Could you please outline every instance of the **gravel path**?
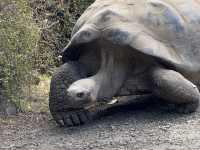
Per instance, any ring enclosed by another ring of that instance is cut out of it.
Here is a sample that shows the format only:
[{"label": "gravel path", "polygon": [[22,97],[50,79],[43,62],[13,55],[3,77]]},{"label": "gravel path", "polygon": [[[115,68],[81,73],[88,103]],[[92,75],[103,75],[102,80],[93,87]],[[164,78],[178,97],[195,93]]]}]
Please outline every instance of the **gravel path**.
[{"label": "gravel path", "polygon": [[7,119],[3,118],[0,119],[0,150],[73,150],[92,149],[96,150],[100,149],[107,150],[176,150],[200,150],[200,110],[192,115],[183,115],[171,113],[161,110],[155,106],[150,107],[137,110],[129,110],[123,109],[118,112],[114,112],[111,114],[89,124],[78,127],[66,128],[60,128],[56,126],[54,122],[48,114],[20,114],[16,117],[8,118]]}]

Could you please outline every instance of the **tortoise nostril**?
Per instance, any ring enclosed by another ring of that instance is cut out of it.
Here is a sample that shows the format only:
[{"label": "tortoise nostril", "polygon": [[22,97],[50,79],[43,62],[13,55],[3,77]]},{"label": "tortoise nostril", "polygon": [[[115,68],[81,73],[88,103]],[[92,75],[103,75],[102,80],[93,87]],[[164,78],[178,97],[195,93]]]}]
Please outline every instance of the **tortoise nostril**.
[{"label": "tortoise nostril", "polygon": [[75,95],[79,98],[83,98],[85,96],[84,92],[80,92]]}]

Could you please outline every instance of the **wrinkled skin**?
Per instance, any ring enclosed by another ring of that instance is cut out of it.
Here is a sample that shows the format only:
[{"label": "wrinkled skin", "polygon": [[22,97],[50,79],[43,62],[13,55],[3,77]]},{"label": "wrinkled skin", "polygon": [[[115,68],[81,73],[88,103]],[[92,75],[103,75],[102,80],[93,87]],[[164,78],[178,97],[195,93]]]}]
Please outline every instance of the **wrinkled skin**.
[{"label": "wrinkled skin", "polygon": [[133,0],[97,0],[93,5],[89,7],[79,20],[75,26],[72,35],[72,39],[63,51],[63,60],[65,64],[69,61],[79,62],[84,66],[87,76],[73,82],[68,88],[66,92],[68,98],[63,101],[68,101],[72,108],[77,108],[77,103],[79,108],[92,104],[105,99],[110,99],[117,96],[151,93],[162,100],[175,104],[178,112],[189,113],[195,111],[198,107],[200,95],[198,87],[200,80],[200,10],[200,5],[198,0],[143,0],[139,1]]}]

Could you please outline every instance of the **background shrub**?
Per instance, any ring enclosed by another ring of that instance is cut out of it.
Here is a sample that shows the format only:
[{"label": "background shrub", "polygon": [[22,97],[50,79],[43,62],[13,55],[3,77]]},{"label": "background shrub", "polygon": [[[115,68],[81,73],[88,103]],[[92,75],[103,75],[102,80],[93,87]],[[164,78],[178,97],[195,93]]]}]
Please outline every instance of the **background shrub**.
[{"label": "background shrub", "polygon": [[31,59],[34,54],[34,50],[37,48],[37,44],[40,34],[39,29],[35,23],[32,19],[32,12],[26,0],[1,0],[0,3],[0,77],[3,81],[4,87],[4,93],[13,99],[17,96],[20,95],[22,87],[30,84],[33,76],[32,63]]},{"label": "background shrub", "polygon": [[41,73],[45,73],[50,71],[52,67],[57,66],[60,64],[59,55],[61,51],[67,44],[71,36],[71,31],[77,20],[81,15],[84,11],[94,0],[63,0],[63,4],[61,2],[62,0],[30,0],[30,5],[33,10],[33,18],[37,23],[41,29],[41,36],[38,45],[39,46],[36,53],[37,57],[35,61],[36,66],[35,66]]},{"label": "background shrub", "polygon": [[[47,74],[51,75],[55,67],[57,67],[61,63],[59,58],[60,52],[62,49],[68,42],[70,38],[72,29],[75,24],[77,20],[83,12],[94,0],[25,0],[1,0],[0,3],[0,86],[3,85],[3,93],[10,99],[14,101],[25,99],[21,97],[24,90],[25,89],[29,88],[32,84],[37,82],[40,74]],[[2,93],[2,89],[0,87],[0,93]]]}]

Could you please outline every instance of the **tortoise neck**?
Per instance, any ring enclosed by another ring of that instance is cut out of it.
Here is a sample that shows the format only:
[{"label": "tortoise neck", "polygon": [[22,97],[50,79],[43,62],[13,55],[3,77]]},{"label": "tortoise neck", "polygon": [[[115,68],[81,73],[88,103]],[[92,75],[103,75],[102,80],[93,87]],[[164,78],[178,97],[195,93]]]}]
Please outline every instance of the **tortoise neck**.
[{"label": "tortoise neck", "polygon": [[128,58],[122,49],[115,47],[107,46],[109,47],[102,48],[101,51],[101,66],[99,70],[96,75],[95,75],[89,78],[94,81],[95,85],[95,87],[93,87],[94,91],[94,98],[97,100],[112,98],[119,90],[124,82],[125,79],[127,74],[129,64],[129,60]]}]

